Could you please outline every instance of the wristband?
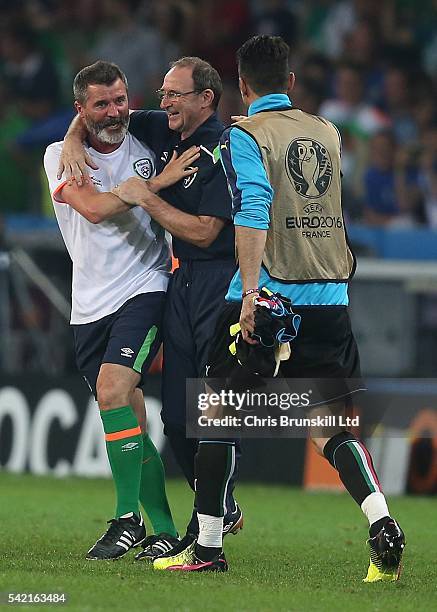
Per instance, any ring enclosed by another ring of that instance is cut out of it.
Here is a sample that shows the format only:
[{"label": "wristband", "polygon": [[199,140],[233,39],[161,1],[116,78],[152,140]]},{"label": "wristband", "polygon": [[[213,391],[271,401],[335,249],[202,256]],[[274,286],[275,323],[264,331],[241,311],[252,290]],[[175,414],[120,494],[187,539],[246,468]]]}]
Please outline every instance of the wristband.
[{"label": "wristband", "polygon": [[252,288],[247,290],[242,293],[242,299],[243,299],[249,295],[260,292],[259,291],[259,288]]}]

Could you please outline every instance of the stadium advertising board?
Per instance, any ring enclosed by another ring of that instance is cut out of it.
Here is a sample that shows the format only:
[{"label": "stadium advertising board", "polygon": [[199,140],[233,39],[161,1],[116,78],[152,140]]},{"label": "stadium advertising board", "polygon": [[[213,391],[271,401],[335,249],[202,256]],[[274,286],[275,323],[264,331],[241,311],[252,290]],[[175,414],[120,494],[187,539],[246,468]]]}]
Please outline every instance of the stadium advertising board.
[{"label": "stadium advertising board", "polygon": [[[0,465],[2,469],[16,473],[29,472],[38,475],[104,477],[110,477],[102,426],[97,407],[86,386],[76,377],[55,379],[32,375],[24,381],[17,377],[0,377]],[[362,396],[366,400],[356,401],[356,411],[365,425],[366,405],[372,405],[376,415],[380,413],[380,421],[366,440],[374,458],[384,490],[389,494],[413,493],[432,494],[437,492],[437,381],[396,381],[381,379],[369,382],[369,391]],[[303,435],[292,440],[273,435],[262,439],[244,439],[240,473],[240,480],[283,483],[318,488],[330,487],[330,476],[325,471],[313,474],[312,460]],[[148,386],[145,390],[149,432],[164,459],[168,476],[180,476],[179,471],[165,438],[160,417],[160,376],[149,377]],[[262,460],[266,455],[270,458],[269,463]]]},{"label": "stadium advertising board", "polygon": [[[18,377],[0,377],[0,465],[2,469],[16,473],[29,472],[37,475],[103,477],[110,476],[102,426],[97,406],[86,385],[76,376],[56,379],[33,375],[23,380]],[[291,445],[285,440],[245,440],[240,471],[240,480],[279,482],[296,485],[302,484],[304,468],[305,440],[297,440]],[[166,442],[160,417],[160,376],[151,376],[144,391],[148,413],[148,424],[149,432],[156,446],[163,456],[168,476],[181,476],[180,471]],[[260,459],[267,455],[273,460],[267,464]]]}]

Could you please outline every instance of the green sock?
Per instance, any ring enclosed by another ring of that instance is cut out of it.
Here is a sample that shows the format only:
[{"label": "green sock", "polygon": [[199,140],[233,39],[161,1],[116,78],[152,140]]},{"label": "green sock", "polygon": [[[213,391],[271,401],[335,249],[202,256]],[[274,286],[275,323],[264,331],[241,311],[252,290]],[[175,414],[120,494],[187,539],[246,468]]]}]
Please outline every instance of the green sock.
[{"label": "green sock", "polygon": [[137,418],[132,407],[129,405],[110,410],[104,410],[100,412],[104,428],[107,451],[117,495],[116,518],[131,512],[139,515],[139,507],[138,503],[141,474],[141,463],[143,455],[143,440]]},{"label": "green sock", "polygon": [[143,438],[143,455],[139,499],[148,517],[152,524],[155,534],[164,532],[177,537],[177,532],[173,521],[166,494],[165,485],[165,476],[164,467],[160,455],[147,433]]}]

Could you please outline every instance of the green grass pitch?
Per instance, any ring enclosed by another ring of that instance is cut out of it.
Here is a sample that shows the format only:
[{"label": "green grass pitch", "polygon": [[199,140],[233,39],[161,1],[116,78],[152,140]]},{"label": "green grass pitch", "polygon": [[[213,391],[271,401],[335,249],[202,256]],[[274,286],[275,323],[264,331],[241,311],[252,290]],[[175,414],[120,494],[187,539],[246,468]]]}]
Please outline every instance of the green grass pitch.
[{"label": "green grass pitch", "polygon": [[[437,504],[435,499],[406,497],[389,500],[393,514],[398,517],[407,535],[404,570],[399,583],[363,584],[362,580],[367,570],[366,523],[359,509],[346,495],[311,493],[289,488],[239,484],[237,497],[245,513],[245,528],[238,536],[228,535],[224,543],[231,570],[226,574],[184,575],[154,571],[147,563],[134,563],[132,553],[116,562],[86,562],[84,557],[87,550],[101,534],[113,510],[113,491],[111,481],[68,478],[64,480],[0,473],[1,502],[0,507],[0,592],[42,592],[66,592],[68,603],[56,606],[71,611],[119,610],[168,611],[304,611],[365,610],[382,611],[437,610],[436,587],[436,560]],[[191,495],[183,481],[169,481],[168,493],[178,527],[183,530],[190,512]],[[42,610],[48,607],[34,604],[19,609]],[[2,605],[3,610],[15,607]]]}]

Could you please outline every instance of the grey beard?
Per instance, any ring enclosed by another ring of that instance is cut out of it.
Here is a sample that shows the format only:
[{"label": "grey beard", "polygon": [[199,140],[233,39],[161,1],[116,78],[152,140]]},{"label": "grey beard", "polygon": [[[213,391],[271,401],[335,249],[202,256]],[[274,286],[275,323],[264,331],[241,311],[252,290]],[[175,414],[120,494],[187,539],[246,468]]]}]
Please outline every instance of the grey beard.
[{"label": "grey beard", "polygon": [[103,143],[111,145],[121,143],[125,137],[128,130],[128,127],[125,125],[121,125],[119,130],[115,131],[110,131],[106,128],[100,129],[95,134],[96,138]]},{"label": "grey beard", "polygon": [[101,125],[86,121],[86,125],[89,132],[94,136],[102,143],[112,145],[121,143],[127,134],[129,122],[129,117],[127,117],[125,121],[121,122],[118,130],[114,131],[112,130],[108,130],[108,126],[106,127],[101,127]]}]

